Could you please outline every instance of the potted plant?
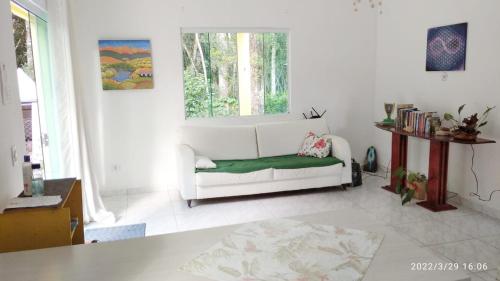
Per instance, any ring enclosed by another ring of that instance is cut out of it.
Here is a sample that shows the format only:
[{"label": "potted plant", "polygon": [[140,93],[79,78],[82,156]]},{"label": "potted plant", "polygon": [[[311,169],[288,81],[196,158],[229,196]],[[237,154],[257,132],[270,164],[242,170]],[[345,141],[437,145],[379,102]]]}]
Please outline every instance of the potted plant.
[{"label": "potted plant", "polygon": [[476,113],[471,115],[465,118],[460,122],[461,114],[465,106],[465,103],[459,107],[458,112],[458,120],[450,113],[444,113],[444,119],[453,123],[453,128],[452,126],[453,134],[454,139],[467,140],[475,140],[480,133],[479,128],[483,127],[488,123],[487,119],[488,115],[495,107],[487,107],[480,117],[478,113]]},{"label": "potted plant", "polygon": [[[420,173],[416,172],[406,171],[401,167],[396,170],[396,177],[398,177],[398,182],[396,188],[396,193],[401,194],[402,204],[403,205],[411,201],[413,198],[417,200],[426,200],[427,186],[428,181],[426,176]],[[406,177],[406,185],[403,185],[403,181]]]}]

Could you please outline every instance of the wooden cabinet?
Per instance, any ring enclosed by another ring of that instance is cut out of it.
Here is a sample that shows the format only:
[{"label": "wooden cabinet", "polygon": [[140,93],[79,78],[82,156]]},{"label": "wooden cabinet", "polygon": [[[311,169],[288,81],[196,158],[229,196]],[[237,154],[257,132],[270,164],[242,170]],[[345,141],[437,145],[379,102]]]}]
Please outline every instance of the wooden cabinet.
[{"label": "wooden cabinet", "polygon": [[62,246],[80,244],[84,244],[82,196],[81,180],[71,179],[46,180],[44,194],[48,196],[55,195],[60,195],[62,200],[59,204],[52,206],[31,208],[11,209],[6,209],[3,214],[0,214],[0,253]]}]

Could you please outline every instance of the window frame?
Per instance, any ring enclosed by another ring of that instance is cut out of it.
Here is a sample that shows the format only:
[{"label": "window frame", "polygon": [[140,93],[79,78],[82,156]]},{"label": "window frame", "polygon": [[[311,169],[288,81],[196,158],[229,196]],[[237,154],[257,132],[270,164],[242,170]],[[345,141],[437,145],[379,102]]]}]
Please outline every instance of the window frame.
[{"label": "window frame", "polygon": [[48,22],[48,14],[46,10],[46,7],[39,6],[38,4],[33,1],[25,0],[11,0],[11,2],[13,2],[24,9],[28,10],[29,12],[45,21],[46,22]]},{"label": "window frame", "polygon": [[[236,28],[232,27],[228,28],[198,27],[180,27],[179,37],[180,65],[180,71],[182,79],[183,107],[184,121],[197,120],[231,119],[246,118],[258,118],[276,116],[283,116],[290,115],[292,111],[292,87],[291,79],[292,81],[291,70],[291,34],[290,29],[286,28]],[[236,115],[220,116],[198,117],[194,117],[188,118],[185,107],[186,101],[184,71],[183,58],[182,39],[184,33],[285,33],[287,36],[287,86],[288,90],[287,101],[288,104],[286,112],[254,115]]]}]

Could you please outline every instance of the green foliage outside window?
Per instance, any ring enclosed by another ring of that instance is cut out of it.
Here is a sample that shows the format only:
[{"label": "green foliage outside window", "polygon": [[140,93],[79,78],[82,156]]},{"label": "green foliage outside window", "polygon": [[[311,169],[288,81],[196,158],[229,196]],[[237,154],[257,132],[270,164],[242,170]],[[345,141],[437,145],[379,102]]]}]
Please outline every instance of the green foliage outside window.
[{"label": "green foliage outside window", "polygon": [[183,33],[182,38],[184,74],[185,109],[186,118],[202,118],[206,117],[272,114],[288,112],[288,37],[286,33]]}]

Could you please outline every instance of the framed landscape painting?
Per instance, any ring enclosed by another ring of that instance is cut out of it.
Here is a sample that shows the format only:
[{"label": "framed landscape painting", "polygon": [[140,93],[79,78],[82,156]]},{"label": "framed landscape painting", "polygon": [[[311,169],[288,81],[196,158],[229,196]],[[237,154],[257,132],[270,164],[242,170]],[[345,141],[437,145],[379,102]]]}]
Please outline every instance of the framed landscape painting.
[{"label": "framed landscape painting", "polygon": [[120,90],[143,89],[153,89],[153,74],[151,50],[151,45],[150,40],[99,40],[99,47],[102,82],[103,90]]},{"label": "framed landscape painting", "polygon": [[427,47],[426,71],[464,71],[465,69],[467,45],[467,40],[468,24],[465,23],[451,25],[432,28],[428,29]]}]

